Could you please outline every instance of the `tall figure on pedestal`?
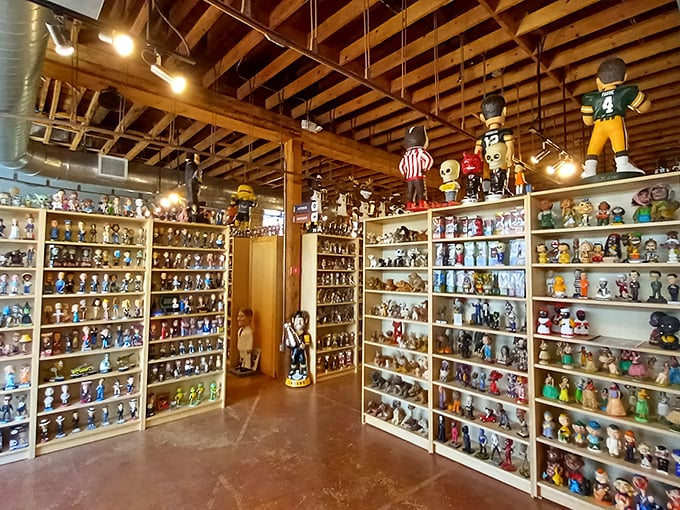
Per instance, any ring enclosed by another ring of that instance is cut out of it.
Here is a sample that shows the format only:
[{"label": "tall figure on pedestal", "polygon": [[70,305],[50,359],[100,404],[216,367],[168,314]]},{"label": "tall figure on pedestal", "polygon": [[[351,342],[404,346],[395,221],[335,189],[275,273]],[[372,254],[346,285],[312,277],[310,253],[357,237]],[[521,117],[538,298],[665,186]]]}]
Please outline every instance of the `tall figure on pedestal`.
[{"label": "tall figure on pedestal", "polygon": [[624,119],[627,110],[632,110],[638,113],[645,113],[650,109],[651,103],[644,93],[635,85],[623,85],[627,77],[625,62],[619,58],[614,58],[603,61],[599,66],[596,81],[598,90],[584,94],[582,101],[581,112],[584,123],[588,126],[593,126],[591,137],[587,150],[584,173],[581,178],[588,178],[596,175],[598,158],[602,151],[607,140],[610,140],[615,156],[616,172],[634,176],[644,174],[643,170],[639,169],[629,162],[628,153],[628,142]]},{"label": "tall figure on pedestal", "polygon": [[307,353],[311,344],[311,335],[308,331],[308,324],[309,316],[307,312],[298,310],[293,316],[290,322],[284,323],[284,328],[282,342],[280,348],[282,352],[287,346],[290,350],[290,362],[289,371],[286,380],[286,385],[290,387],[301,387],[308,386],[311,382],[308,374]]},{"label": "tall figure on pedestal", "polygon": [[513,168],[514,148],[514,140],[512,130],[504,127],[507,109],[504,97],[498,94],[492,94],[482,99],[480,119],[485,123],[487,129],[476,143],[474,154],[482,155],[482,159],[487,159],[487,154],[492,146],[499,143],[505,145],[505,151],[494,151],[496,157],[502,158],[494,163],[491,173],[491,183],[488,198],[501,198],[504,194],[507,178],[508,169]]},{"label": "tall figure on pedestal", "polygon": [[413,126],[406,129],[404,140],[406,151],[401,160],[399,165],[399,169],[407,184],[407,192],[406,201],[408,210],[423,210],[427,208],[427,196],[425,184],[425,176],[427,172],[433,165],[433,159],[427,150],[429,142],[427,135],[425,126]]}]

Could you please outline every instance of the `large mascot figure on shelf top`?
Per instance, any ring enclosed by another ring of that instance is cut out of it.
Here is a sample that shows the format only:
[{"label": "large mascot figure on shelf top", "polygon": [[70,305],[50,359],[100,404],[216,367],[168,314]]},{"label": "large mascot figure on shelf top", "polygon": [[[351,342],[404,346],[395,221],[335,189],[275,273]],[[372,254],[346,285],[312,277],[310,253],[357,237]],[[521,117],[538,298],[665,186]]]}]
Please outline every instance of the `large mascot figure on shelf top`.
[{"label": "large mascot figure on shelf top", "polygon": [[257,200],[252,186],[245,184],[240,184],[237,189],[236,198],[237,211],[234,219],[234,223],[239,230],[248,229],[250,226],[251,208],[257,206]]},{"label": "large mascot figure on shelf top", "polygon": [[425,126],[413,126],[406,129],[404,140],[406,151],[401,160],[399,165],[399,169],[407,184],[407,194],[406,199],[407,205],[407,209],[414,211],[427,209],[427,197],[425,183],[425,177],[427,172],[432,167],[434,162],[432,157],[427,150],[429,142],[427,135]]},{"label": "large mascot figure on shelf top", "polygon": [[602,62],[599,67],[596,80],[598,90],[584,94],[582,98],[581,114],[585,124],[593,127],[591,138],[588,146],[584,172],[581,177],[586,178],[596,176],[598,157],[601,153],[607,140],[610,140],[615,155],[616,171],[622,177],[644,174],[643,170],[639,169],[629,162],[628,153],[628,143],[624,120],[627,109],[640,113],[645,113],[650,109],[651,103],[644,93],[635,85],[623,85],[627,77],[625,62],[619,58],[612,58]]},{"label": "large mascot figure on shelf top", "polygon": [[[497,94],[492,94],[482,99],[480,119],[486,124],[487,129],[477,141],[474,153],[482,156],[483,160],[487,159],[488,152],[494,147],[493,154],[503,159],[495,162],[491,171],[491,183],[488,198],[496,199],[504,197],[507,180],[508,169],[513,167],[514,149],[514,140],[512,130],[504,127],[507,110],[504,96]],[[498,155],[497,144],[503,144],[505,149],[503,155]]]}]

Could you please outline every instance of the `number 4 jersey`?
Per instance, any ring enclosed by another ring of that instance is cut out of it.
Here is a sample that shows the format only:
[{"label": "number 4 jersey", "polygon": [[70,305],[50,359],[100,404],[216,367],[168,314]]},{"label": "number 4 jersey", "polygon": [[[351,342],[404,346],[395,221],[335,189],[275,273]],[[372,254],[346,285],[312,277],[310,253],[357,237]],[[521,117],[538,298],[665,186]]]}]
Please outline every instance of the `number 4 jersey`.
[{"label": "number 4 jersey", "polygon": [[613,89],[605,91],[595,91],[587,93],[582,96],[582,103],[581,112],[583,116],[592,116],[595,121],[609,120],[615,117],[625,117],[627,108],[637,111],[639,106],[644,102],[646,97],[644,93],[640,91],[636,85],[621,85]]}]

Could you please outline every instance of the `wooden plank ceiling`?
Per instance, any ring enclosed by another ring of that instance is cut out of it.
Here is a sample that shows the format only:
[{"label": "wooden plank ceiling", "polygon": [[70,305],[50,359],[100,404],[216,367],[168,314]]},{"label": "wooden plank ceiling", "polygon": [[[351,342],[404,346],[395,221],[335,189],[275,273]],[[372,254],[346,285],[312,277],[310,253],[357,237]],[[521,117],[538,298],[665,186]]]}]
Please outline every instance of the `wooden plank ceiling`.
[{"label": "wooden plank ceiling", "polygon": [[[401,191],[403,185],[394,168],[401,154],[404,127],[426,122],[436,165],[474,147],[474,138],[484,130],[477,116],[483,95],[502,91],[508,104],[507,125],[515,130],[517,155],[526,161],[540,149],[541,139],[529,129],[537,129],[582,161],[589,133],[579,118],[580,95],[595,88],[594,75],[601,60],[618,55],[627,61],[629,81],[638,84],[651,98],[653,110],[643,115],[630,114],[627,121],[632,161],[652,174],[661,158],[680,162],[680,124],[676,114],[680,101],[680,12],[676,0],[344,0],[223,0],[219,2],[157,0],[150,14],[145,0],[107,0],[100,22],[143,39],[148,28],[151,40],[184,55],[188,49],[197,63],[192,66],[170,57],[166,66],[188,76],[190,91],[175,98],[167,86],[152,76],[138,53],[125,61],[96,39],[96,33],[85,23],[70,32],[78,44],[74,58],[65,60],[48,49],[43,82],[36,106],[44,126],[34,128],[35,139],[79,150],[99,151],[152,165],[176,167],[188,149],[202,152],[202,165],[209,175],[247,181],[276,188],[283,185],[281,141],[300,135],[304,146],[303,174],[322,174],[328,185],[346,186],[348,176],[373,179],[379,192]],[[118,113],[99,105],[99,91],[110,82],[125,94],[124,109]],[[343,67],[344,73],[275,42],[289,41]],[[219,9],[239,11],[268,33],[267,37]],[[539,188],[554,187],[541,167],[528,177]],[[325,130],[317,136],[298,129],[303,118],[317,123]],[[429,182],[436,185],[438,177],[433,175]]]}]

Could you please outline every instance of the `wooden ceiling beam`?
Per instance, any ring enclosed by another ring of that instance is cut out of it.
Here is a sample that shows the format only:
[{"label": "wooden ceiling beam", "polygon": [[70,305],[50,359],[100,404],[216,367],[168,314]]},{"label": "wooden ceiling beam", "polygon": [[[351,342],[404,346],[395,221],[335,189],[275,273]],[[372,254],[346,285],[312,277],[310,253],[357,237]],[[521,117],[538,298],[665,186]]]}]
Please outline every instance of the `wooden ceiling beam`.
[{"label": "wooden ceiling beam", "polygon": [[95,91],[91,99],[82,122],[81,127],[76,133],[69,147],[72,152],[78,149],[81,141],[85,133],[85,129],[90,123],[98,107],[98,103],[100,94],[100,91]]},{"label": "wooden ceiling beam", "polygon": [[[114,130],[117,133],[123,133],[129,127],[143,114],[147,107],[140,104],[133,104],[127,111]],[[109,152],[121,137],[118,135],[114,135],[113,138],[105,143],[99,151],[103,154],[108,154]]]},{"label": "wooden ceiling beam", "polygon": [[[205,88],[209,87],[225,73],[231,69],[240,59],[244,57],[258,44],[265,38],[262,34],[254,30],[249,29],[248,33],[221,58],[204,75],[202,79],[202,83]],[[307,3],[306,0],[288,0],[278,4],[271,12],[268,26],[272,29],[276,29],[289,17],[301,7]]]},{"label": "wooden ceiling beam", "polygon": [[645,38],[652,37],[668,30],[676,30],[677,37],[677,28],[680,24],[680,13],[677,9],[663,16],[654,18],[630,25],[625,28],[612,32],[604,36],[579,45],[569,51],[556,52],[552,59],[546,62],[550,70],[558,69],[566,66],[573,65],[586,59],[602,54],[604,59],[614,48],[618,49],[628,44],[637,43]]},{"label": "wooden ceiling beam", "polygon": [[[266,100],[265,107],[271,109],[287,99],[333,72],[331,68],[319,65],[292,82],[286,85],[275,94],[270,95]],[[369,39],[371,46],[379,44],[402,30],[402,13],[394,15],[384,23],[369,32]],[[426,2],[417,2],[406,9],[407,23],[412,24],[435,11],[440,7],[449,2],[446,0],[430,0]],[[341,65],[345,66],[361,57],[364,53],[365,39],[361,37],[339,51],[338,60]],[[369,75],[373,81],[376,77],[370,69]]]},{"label": "wooden ceiling beam", "polygon": [[[223,128],[219,128],[205,138],[201,141],[195,144],[194,147],[197,151],[203,151],[216,144],[234,132],[231,130]],[[179,155],[179,159],[182,160],[186,159],[187,154],[188,153],[184,152]],[[233,147],[231,143],[230,145],[220,148],[223,149],[228,149]],[[203,165],[199,165],[202,169],[203,169]]]},{"label": "wooden ceiling beam", "polygon": [[[50,105],[49,114],[49,119],[54,119],[57,112],[61,93],[62,81],[59,80],[55,81]],[[43,144],[48,144],[50,140],[52,132],[52,126],[48,125],[46,128],[43,139]]]},{"label": "wooden ceiling beam", "polygon": [[[178,135],[178,145],[184,145],[207,125],[205,122],[195,121]],[[158,153],[146,161],[147,165],[155,166],[171,154],[174,149],[166,147],[161,149]]]},{"label": "wooden ceiling beam", "polygon": [[[152,138],[158,137],[171,123],[176,117],[176,115],[169,113],[165,113],[161,119],[146,133]],[[148,146],[150,142],[144,141],[137,142],[126,154],[125,159],[132,160],[139,154]]]},{"label": "wooden ceiling beam", "polygon": [[[379,0],[351,0],[319,25],[317,29],[317,36],[316,43],[320,44],[359,15],[367,3],[369,8]],[[295,51],[288,49],[285,52],[252,77],[248,82],[240,86],[237,91],[237,99],[243,99],[287,67],[291,65],[302,56]]]},{"label": "wooden ceiling beam", "polygon": [[223,13],[211,6],[208,7],[197,21],[193,25],[189,31],[185,36],[185,39],[189,48],[194,48],[213,25],[222,17]]},{"label": "wooden ceiling beam", "polygon": [[[458,36],[468,29],[484,20],[484,12],[480,7],[476,7],[438,28],[437,39],[439,44]],[[321,106],[358,86],[353,80],[347,79],[309,100],[309,109],[312,110]],[[406,59],[410,59],[434,49],[435,41],[434,33],[431,32],[406,45],[404,53]],[[381,76],[391,70],[400,66],[400,59],[396,59],[393,54],[372,64],[371,69],[371,76],[375,78]],[[318,120],[323,123],[328,122],[330,117],[338,118],[347,113],[342,111],[342,107],[346,107],[350,103],[346,103],[332,113],[327,113]],[[306,104],[292,108],[292,115],[295,119],[305,114]],[[431,98],[432,96],[426,98],[422,97],[416,101],[419,102]],[[376,92],[370,92],[367,94],[376,94]],[[380,98],[385,97],[380,93]]]},{"label": "wooden ceiling beam", "polygon": [[[239,140],[220,150],[216,154],[216,156],[223,156],[228,157],[252,143],[258,140],[257,138],[249,136],[242,136]],[[212,157],[201,162],[199,166],[202,170],[206,170],[215,164],[224,162],[220,157]],[[210,170],[206,175],[213,175]]]},{"label": "wooden ceiling beam", "polygon": [[[598,2],[600,0],[570,0],[568,1],[556,1],[526,14],[520,22],[515,33],[515,37],[519,37],[535,31],[539,30],[549,24],[559,20]],[[624,10],[620,5],[619,10]]]},{"label": "wooden ceiling beam", "polygon": [[[243,161],[246,157],[254,167],[258,164],[256,159],[274,150],[280,150],[280,144],[276,142],[267,142],[240,158]],[[243,170],[237,173],[232,172],[241,165],[240,163],[230,162],[215,169],[208,173],[212,176],[226,175],[229,178],[237,178],[241,175],[248,174],[246,173],[251,169],[247,167]]]},{"label": "wooden ceiling beam", "polygon": [[46,102],[49,91],[50,85],[52,81],[49,77],[43,78],[38,100],[38,104],[37,111],[40,112],[44,112]]},{"label": "wooden ceiling beam", "polygon": [[616,23],[627,21],[637,16],[667,4],[669,0],[646,0],[642,2],[630,1],[597,11],[594,15],[581,18],[570,24],[561,27],[557,30],[549,31],[545,36],[543,50],[547,51],[571,43],[575,40],[586,37],[600,30],[606,29]]}]

